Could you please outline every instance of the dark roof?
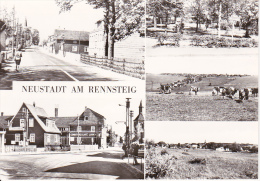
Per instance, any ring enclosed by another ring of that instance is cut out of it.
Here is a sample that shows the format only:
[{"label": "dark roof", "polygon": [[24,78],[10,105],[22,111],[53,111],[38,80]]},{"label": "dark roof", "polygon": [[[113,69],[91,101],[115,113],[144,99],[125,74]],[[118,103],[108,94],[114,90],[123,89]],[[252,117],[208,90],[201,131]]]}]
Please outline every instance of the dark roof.
[{"label": "dark roof", "polygon": [[8,119],[10,121],[11,120],[13,116],[9,116],[11,115],[7,116],[0,116],[0,128],[6,129],[7,127],[8,129]]},{"label": "dark roof", "polygon": [[74,121],[77,117],[51,117],[50,119],[54,120],[58,128],[59,127],[69,127],[70,123]]},{"label": "dark roof", "polygon": [[98,113],[89,108],[86,108],[84,112],[82,114],[88,110],[92,112],[97,118],[101,119],[105,119],[105,117]]},{"label": "dark roof", "polygon": [[[89,32],[84,31],[80,31],[64,30],[58,30],[56,29],[54,33],[54,35],[55,39],[57,34],[57,39],[63,40],[62,39],[64,38],[64,40],[76,40],[85,41],[89,41]],[[64,37],[63,36],[64,34]]]},{"label": "dark roof", "polygon": [[142,113],[138,113],[140,114],[134,119],[134,123],[136,121],[140,122],[138,121],[144,121],[144,117]]}]

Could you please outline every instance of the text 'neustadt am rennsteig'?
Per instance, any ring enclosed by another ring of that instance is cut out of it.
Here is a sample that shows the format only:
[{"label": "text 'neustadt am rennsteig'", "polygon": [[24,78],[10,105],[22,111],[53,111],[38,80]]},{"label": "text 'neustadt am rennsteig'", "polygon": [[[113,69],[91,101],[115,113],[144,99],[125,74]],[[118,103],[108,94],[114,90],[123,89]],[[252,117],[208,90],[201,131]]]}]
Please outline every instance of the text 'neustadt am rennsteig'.
[{"label": "text 'neustadt am rennsteig'", "polygon": [[22,86],[22,92],[31,93],[74,93],[136,93],[137,91],[136,86]]}]

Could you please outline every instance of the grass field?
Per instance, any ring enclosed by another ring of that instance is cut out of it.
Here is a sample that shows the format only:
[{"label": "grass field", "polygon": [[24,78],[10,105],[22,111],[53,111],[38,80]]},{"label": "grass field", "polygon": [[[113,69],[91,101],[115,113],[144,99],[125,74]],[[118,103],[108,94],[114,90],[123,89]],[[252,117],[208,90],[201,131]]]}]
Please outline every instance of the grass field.
[{"label": "grass field", "polygon": [[[196,149],[194,150],[190,149],[187,153],[182,149],[156,148],[152,148],[147,150],[146,157],[146,161],[145,170],[146,176],[156,176],[152,173],[157,173],[157,178],[172,179],[258,179],[258,153],[242,153],[238,152],[234,153],[230,152],[219,152],[214,150],[202,149]],[[191,161],[195,159],[199,159],[201,160],[205,159],[205,161],[200,163],[191,163]],[[166,149],[163,153],[162,155],[162,149]]]},{"label": "grass field", "polygon": [[258,97],[250,97],[249,100],[243,101],[242,103],[238,103],[235,101],[228,98],[222,98],[222,96],[211,96],[211,93],[206,94],[206,91],[203,95],[200,91],[197,96],[193,95],[188,95],[188,93],[180,94],[160,94],[152,92],[146,94],[146,113],[148,121],[258,121]]}]

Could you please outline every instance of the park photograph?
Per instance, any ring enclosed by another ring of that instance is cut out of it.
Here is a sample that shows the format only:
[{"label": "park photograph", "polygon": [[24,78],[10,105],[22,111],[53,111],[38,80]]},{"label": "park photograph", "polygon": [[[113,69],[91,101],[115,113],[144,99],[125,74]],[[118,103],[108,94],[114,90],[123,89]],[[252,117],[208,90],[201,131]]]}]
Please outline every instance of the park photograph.
[{"label": "park photograph", "polygon": [[145,178],[149,180],[152,179],[190,179],[194,180],[215,179],[258,179],[258,122],[206,122],[202,121],[198,122],[171,122],[167,121],[161,122],[156,122],[148,121],[145,125],[146,133]]}]

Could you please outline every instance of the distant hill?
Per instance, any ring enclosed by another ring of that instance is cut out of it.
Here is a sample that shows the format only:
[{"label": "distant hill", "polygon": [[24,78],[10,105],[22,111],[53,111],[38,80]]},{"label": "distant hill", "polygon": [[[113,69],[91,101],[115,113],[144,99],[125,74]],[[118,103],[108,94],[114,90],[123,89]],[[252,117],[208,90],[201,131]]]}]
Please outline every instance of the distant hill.
[{"label": "distant hill", "polygon": [[[239,77],[241,76],[237,76],[229,77],[221,76],[219,77],[206,77],[201,79],[203,80],[191,84],[187,84],[187,86],[185,87],[176,88],[172,91],[174,92],[185,91],[189,91],[190,86],[196,86],[200,87],[200,91],[212,91],[213,87],[216,86],[231,87],[231,86],[236,88],[253,87],[258,87],[258,77],[256,76],[245,76]],[[164,84],[168,83],[172,83],[179,80],[181,81],[187,77],[183,76],[170,74],[152,74],[148,73],[147,75],[146,73],[146,91],[149,92],[155,92],[159,91],[160,83]]]}]

